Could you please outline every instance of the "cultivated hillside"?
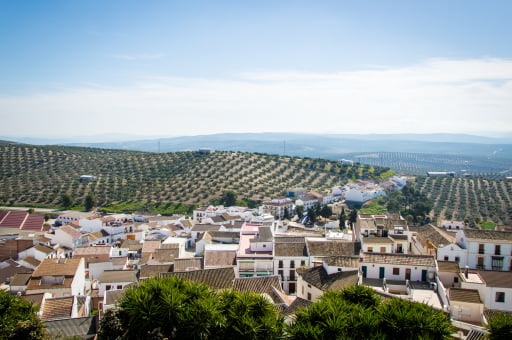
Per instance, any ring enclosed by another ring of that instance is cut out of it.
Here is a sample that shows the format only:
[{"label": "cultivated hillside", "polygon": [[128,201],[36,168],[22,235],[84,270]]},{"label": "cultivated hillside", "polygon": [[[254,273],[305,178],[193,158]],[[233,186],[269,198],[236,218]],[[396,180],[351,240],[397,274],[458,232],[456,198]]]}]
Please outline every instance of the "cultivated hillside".
[{"label": "cultivated hillside", "polygon": [[[305,187],[311,190],[322,191],[345,183],[351,178],[378,177],[389,170],[385,168],[357,165],[351,166],[328,160],[260,154],[218,151],[208,155],[194,151],[170,153],[156,153],[76,147],[17,145],[2,145],[0,149],[0,204],[15,204],[19,205],[34,204],[50,206],[59,206],[62,195],[68,193],[73,197],[77,205],[82,205],[87,193],[93,193],[101,206],[109,205],[128,209],[140,207],[145,202],[152,204],[202,204],[220,196],[226,190],[232,190],[238,193],[238,199],[262,200],[279,197],[290,187]],[[79,182],[80,175],[97,175],[97,180],[93,182]]]}]

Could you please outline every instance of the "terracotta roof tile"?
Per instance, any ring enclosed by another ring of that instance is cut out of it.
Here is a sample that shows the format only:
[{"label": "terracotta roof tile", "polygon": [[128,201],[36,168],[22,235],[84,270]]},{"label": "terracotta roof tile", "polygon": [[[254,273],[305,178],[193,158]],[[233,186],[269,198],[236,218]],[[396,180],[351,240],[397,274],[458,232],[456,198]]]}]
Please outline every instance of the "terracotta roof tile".
[{"label": "terracotta roof tile", "polygon": [[213,289],[227,289],[232,288],[233,281],[235,278],[235,272],[234,268],[228,268],[208,269],[192,271],[184,272],[162,273],[161,272],[160,277],[175,276],[198,283],[203,283],[207,285]]},{"label": "terracotta roof tile", "polygon": [[45,300],[43,308],[42,319],[68,318],[71,317],[72,309],[74,301],[74,296],[69,297],[51,298]]}]

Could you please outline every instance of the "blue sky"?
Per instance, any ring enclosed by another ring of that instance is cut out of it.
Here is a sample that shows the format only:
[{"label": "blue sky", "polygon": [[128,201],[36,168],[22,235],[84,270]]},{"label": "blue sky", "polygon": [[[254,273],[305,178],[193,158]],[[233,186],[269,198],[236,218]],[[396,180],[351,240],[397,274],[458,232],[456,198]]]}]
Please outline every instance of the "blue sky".
[{"label": "blue sky", "polygon": [[191,135],[224,132],[251,132],[274,131],[328,133],[351,133],[450,132],[492,134],[512,132],[512,47],[510,43],[512,2],[508,1],[110,1],[0,1],[0,110],[3,122],[0,126],[0,136],[50,136],[69,132],[75,136],[111,133],[163,136]]}]

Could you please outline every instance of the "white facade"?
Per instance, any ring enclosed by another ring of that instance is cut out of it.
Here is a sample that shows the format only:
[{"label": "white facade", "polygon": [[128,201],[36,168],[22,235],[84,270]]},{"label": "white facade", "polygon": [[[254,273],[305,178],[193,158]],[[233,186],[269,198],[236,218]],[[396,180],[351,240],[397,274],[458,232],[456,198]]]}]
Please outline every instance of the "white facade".
[{"label": "white facade", "polygon": [[95,219],[91,220],[87,219],[79,219],[79,224],[83,231],[88,232],[93,232],[101,230],[103,226],[101,219]]},{"label": "white facade", "polygon": [[446,261],[454,261],[459,263],[459,268],[464,268],[467,264],[467,250],[462,248],[456,244],[451,244],[446,246],[438,248],[438,253],[437,260]]},{"label": "white facade", "polygon": [[[467,254],[467,260],[466,264],[472,269],[479,269],[505,271],[510,271],[512,268],[512,240],[504,240],[500,238],[505,236],[509,237],[506,232],[485,231],[481,230],[475,231],[467,229],[467,231],[463,230],[459,230],[457,233],[457,243],[461,248],[466,250]],[[493,235],[492,239],[485,236],[487,234],[491,234]],[[479,238],[473,238],[477,235],[483,235]]]},{"label": "white facade", "polygon": [[464,221],[463,221],[444,220],[441,223],[440,228],[442,228],[450,230],[459,230],[464,229],[465,225]]}]

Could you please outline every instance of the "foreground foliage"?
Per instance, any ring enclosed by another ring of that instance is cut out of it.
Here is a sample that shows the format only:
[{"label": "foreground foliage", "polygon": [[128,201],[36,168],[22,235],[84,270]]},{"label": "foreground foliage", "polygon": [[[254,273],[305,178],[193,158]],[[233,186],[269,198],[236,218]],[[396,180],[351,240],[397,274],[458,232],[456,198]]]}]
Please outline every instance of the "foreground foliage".
[{"label": "foreground foliage", "polygon": [[8,293],[0,289],[0,339],[27,339],[39,340],[48,339],[44,326],[35,313],[35,309],[33,305],[17,296]]},{"label": "foreground foliage", "polygon": [[278,339],[283,333],[283,319],[278,313],[274,306],[262,296],[254,293],[240,293],[227,290],[219,293],[215,293],[203,284],[196,284],[174,277],[169,278],[154,278],[146,281],[139,286],[128,289],[120,302],[121,310],[114,312],[110,312],[101,320],[100,339],[238,339],[242,338],[251,339]]},{"label": "foreground foliage", "polygon": [[313,304],[309,307],[301,309],[296,315],[294,322],[287,326],[286,330],[291,338],[299,340],[314,339],[403,339],[448,339],[453,330],[449,319],[442,311],[436,310],[426,305],[395,298],[383,301],[379,298],[371,288],[360,286],[353,286],[341,292],[328,292],[323,295],[318,302]]},{"label": "foreground foliage", "polygon": [[497,312],[491,316],[488,320],[488,325],[487,327],[489,331],[488,339],[493,340],[507,340],[512,339],[512,315],[507,313],[501,313]]}]

